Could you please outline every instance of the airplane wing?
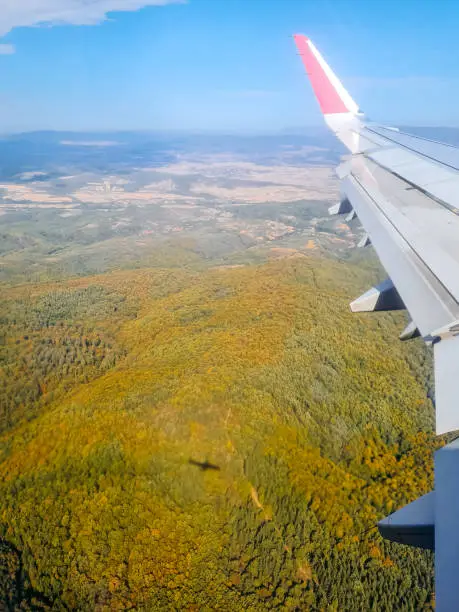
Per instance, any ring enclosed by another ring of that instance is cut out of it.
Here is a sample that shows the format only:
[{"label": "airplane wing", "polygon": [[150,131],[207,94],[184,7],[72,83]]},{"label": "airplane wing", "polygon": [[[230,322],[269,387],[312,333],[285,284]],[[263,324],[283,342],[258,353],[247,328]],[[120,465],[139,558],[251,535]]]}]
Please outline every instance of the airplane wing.
[{"label": "airplane wing", "polygon": [[401,339],[406,340],[420,335],[434,347],[436,410],[436,432],[440,434],[459,429],[459,403],[456,397],[456,381],[459,374],[459,298],[459,149],[366,121],[356,104],[310,40],[302,35],[295,35],[294,39],[327,124],[351,153],[337,169],[342,189],[342,200],[330,209],[330,213],[346,213],[357,216],[367,233],[362,240],[362,246],[371,242],[389,276],[386,281],[352,302],[351,311],[391,310],[407,308],[413,320],[401,334]]}]

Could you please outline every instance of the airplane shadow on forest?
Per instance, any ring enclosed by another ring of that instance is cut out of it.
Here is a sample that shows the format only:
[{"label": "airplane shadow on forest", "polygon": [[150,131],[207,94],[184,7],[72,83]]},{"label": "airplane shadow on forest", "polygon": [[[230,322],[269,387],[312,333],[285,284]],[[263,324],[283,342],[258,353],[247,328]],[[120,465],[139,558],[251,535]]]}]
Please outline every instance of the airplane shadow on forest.
[{"label": "airplane shadow on forest", "polygon": [[194,460],[190,458],[189,460],[189,464],[199,468],[202,471],[214,470],[215,471],[220,471],[221,468],[218,466],[209,462],[210,461],[201,462]]}]

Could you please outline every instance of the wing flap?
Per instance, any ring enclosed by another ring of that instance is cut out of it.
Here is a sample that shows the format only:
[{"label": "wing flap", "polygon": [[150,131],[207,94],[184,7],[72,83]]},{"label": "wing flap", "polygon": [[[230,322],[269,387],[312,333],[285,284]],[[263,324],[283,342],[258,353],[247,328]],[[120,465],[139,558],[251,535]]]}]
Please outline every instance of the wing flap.
[{"label": "wing flap", "polygon": [[458,305],[459,301],[459,217],[448,207],[433,199],[427,194],[363,157],[359,156],[352,161],[350,176],[358,182],[373,201],[381,214],[404,240],[419,259],[445,289],[442,299],[451,316],[440,325],[434,324],[428,332],[457,319],[459,315]]},{"label": "wing flap", "polygon": [[348,176],[343,182],[343,190],[350,201],[367,232],[376,251],[383,265],[389,274],[403,301],[420,331],[425,336],[459,318],[459,307],[409,244],[383,214],[373,193],[373,198],[353,176]]}]

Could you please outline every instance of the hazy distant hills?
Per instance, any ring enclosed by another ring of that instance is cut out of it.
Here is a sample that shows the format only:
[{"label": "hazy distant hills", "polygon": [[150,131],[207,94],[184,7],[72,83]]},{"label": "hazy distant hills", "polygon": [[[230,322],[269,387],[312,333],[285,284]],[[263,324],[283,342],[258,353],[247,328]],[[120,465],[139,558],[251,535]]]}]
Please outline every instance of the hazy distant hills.
[{"label": "hazy distant hills", "polygon": [[[35,132],[6,136],[0,139],[0,180],[8,180],[20,173],[39,170],[50,172],[67,167],[82,171],[119,171],[127,167],[161,166],[174,162],[182,155],[233,155],[239,158],[260,163],[273,163],[285,149],[295,154],[294,163],[336,164],[343,151],[333,136],[324,130],[312,129],[309,133],[270,135],[207,134],[146,132]],[[321,152],[312,160],[305,157],[305,148],[310,151],[311,146]]]},{"label": "hazy distant hills", "polygon": [[[50,172],[67,167],[83,171],[119,171],[127,167],[159,166],[172,163],[185,154],[228,155],[262,164],[273,164],[286,149],[291,153],[289,160],[290,164],[336,165],[345,150],[329,131],[321,127],[293,128],[278,134],[258,134],[244,135],[236,134],[161,132],[66,132],[42,131],[5,136],[0,139],[0,180],[8,180],[20,173],[39,170]],[[404,130],[424,137],[459,145],[459,128],[439,127],[403,127]],[[317,154],[312,158],[310,152],[312,146]]]},{"label": "hazy distant hills", "polygon": [[103,171],[133,165],[162,165],[174,161],[174,155],[170,150],[170,145],[150,136],[132,133],[128,135],[115,134],[56,132],[34,132],[5,137],[0,140],[0,179],[9,180],[21,173],[40,170],[51,173],[64,169],[86,171]]}]

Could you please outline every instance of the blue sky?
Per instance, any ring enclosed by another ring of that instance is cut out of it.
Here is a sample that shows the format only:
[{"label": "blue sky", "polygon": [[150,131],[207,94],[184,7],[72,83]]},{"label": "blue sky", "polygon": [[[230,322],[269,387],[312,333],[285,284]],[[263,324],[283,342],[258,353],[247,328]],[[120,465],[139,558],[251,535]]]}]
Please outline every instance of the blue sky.
[{"label": "blue sky", "polygon": [[[320,116],[290,35],[299,31],[309,35],[366,113],[377,121],[418,125],[459,125],[459,3],[454,0],[245,0],[190,0],[180,3],[161,0],[77,0],[0,0],[0,121],[0,132],[40,129],[103,130],[122,129],[173,129],[231,131],[271,131],[320,124]],[[124,8],[124,12],[110,12],[114,8]]]}]

